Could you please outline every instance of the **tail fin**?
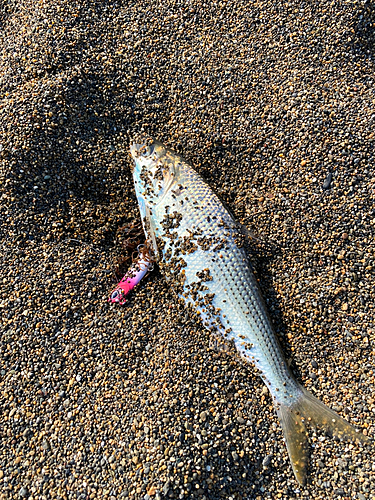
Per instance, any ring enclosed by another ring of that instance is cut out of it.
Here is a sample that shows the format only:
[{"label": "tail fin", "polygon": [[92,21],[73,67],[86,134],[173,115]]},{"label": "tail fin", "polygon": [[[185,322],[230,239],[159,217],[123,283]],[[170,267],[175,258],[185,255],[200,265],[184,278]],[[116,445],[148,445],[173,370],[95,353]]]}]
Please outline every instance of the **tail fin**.
[{"label": "tail fin", "polygon": [[301,397],[293,406],[279,405],[277,409],[278,416],[283,430],[286,443],[293,470],[297,480],[302,486],[305,482],[307,465],[308,465],[308,444],[306,428],[305,429],[304,420],[314,427],[319,427],[328,433],[341,439],[347,439],[360,442],[367,442],[369,439],[336,413],[326,406],[305,389],[301,387]]}]

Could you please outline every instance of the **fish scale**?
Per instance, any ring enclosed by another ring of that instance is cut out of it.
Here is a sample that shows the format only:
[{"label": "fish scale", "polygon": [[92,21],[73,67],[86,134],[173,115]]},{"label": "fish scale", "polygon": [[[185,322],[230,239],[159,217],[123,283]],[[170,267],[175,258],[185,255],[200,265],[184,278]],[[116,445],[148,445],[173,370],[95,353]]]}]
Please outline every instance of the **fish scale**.
[{"label": "fish scale", "polygon": [[271,394],[283,430],[288,451],[296,478],[302,485],[305,481],[308,458],[308,443],[304,420],[308,420],[311,425],[321,427],[335,436],[366,442],[367,437],[359,433],[346,421],[318,400],[301,386],[293,377],[284,358],[256,280],[244,250],[237,243],[239,233],[237,224],[231,215],[211,189],[187,162],[157,141],[151,141],[140,144],[132,144],[131,151],[135,165],[133,171],[135,188],[147,241],[168,276],[171,272],[180,287],[183,280],[180,297],[192,306],[200,316],[205,327],[228,340],[232,341],[243,359],[257,367]]},{"label": "fish scale", "polygon": [[[180,238],[189,234],[188,230],[198,229],[205,234],[219,235],[224,231],[218,221],[223,221],[227,227],[226,236],[228,248],[220,251],[224,258],[221,258],[211,251],[197,251],[186,258],[190,272],[187,276],[187,285],[196,281],[196,272],[210,267],[215,281],[205,283],[210,292],[216,293],[213,304],[216,308],[220,308],[229,320],[229,324],[221,315],[220,322],[232,327],[232,333],[228,334],[227,338],[234,341],[241,355],[256,365],[276,401],[283,397],[289,398],[292,392],[296,384],[289,376],[285,385],[288,370],[277,342],[272,342],[274,336],[265,335],[266,331],[272,328],[264,305],[244,250],[238,247],[234,241],[238,233],[238,225],[225,209],[211,189],[186,165],[186,178],[178,178],[185,188],[179,196],[173,197],[171,193],[166,195],[164,203],[179,211],[183,217],[177,232]],[[241,348],[245,339],[254,346],[252,357],[248,351],[243,352]],[[154,207],[156,221],[161,221],[164,216],[162,207]],[[181,207],[178,202],[184,198],[185,190],[189,193],[188,199]],[[216,217],[216,222],[210,225],[207,221],[207,216]],[[169,241],[164,249],[164,254],[171,245]],[[202,307],[196,306],[197,311],[202,313]],[[223,303],[223,294],[227,299],[227,303]],[[155,234],[162,237],[160,230]],[[205,207],[200,204],[204,199]],[[233,278],[229,270],[233,270]],[[267,377],[269,371],[273,375]],[[264,343],[267,349],[262,349]],[[244,340],[238,336],[244,336]]]}]

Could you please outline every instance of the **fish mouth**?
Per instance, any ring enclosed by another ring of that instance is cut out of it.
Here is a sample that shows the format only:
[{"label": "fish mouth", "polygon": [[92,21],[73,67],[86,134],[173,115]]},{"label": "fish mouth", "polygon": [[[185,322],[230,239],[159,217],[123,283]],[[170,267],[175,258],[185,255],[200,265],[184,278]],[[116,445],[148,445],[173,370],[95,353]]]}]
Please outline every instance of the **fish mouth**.
[{"label": "fish mouth", "polygon": [[140,154],[142,149],[147,147],[145,143],[143,142],[134,142],[130,144],[130,155],[131,153],[132,157],[137,158]]},{"label": "fish mouth", "polygon": [[130,155],[135,159],[138,155],[137,153],[139,149],[140,145],[135,143],[131,143],[133,144],[130,144]]},{"label": "fish mouth", "polygon": [[141,155],[141,150],[144,146],[144,144],[133,143],[131,144],[130,145],[130,153],[131,157],[135,160]]}]

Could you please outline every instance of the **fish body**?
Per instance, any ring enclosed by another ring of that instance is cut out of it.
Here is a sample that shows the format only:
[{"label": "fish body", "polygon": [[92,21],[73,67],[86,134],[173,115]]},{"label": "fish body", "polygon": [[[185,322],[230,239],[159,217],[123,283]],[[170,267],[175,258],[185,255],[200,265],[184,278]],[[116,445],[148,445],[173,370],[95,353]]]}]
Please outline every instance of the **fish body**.
[{"label": "fish body", "polygon": [[256,367],[269,390],[282,426],[288,450],[296,477],[300,483],[304,483],[308,458],[306,431],[302,418],[309,418],[312,425],[319,425],[336,435],[366,441],[365,436],[356,432],[352,426],[309,393],[294,379],[283,355],[255,277],[242,244],[238,224],[213,191],[185,160],[157,141],[151,140],[142,144],[133,144],[130,149],[135,163],[133,174],[136,193],[147,239],[165,273],[175,284],[180,296],[195,309],[200,316],[205,327],[217,335],[233,343],[242,358]]}]

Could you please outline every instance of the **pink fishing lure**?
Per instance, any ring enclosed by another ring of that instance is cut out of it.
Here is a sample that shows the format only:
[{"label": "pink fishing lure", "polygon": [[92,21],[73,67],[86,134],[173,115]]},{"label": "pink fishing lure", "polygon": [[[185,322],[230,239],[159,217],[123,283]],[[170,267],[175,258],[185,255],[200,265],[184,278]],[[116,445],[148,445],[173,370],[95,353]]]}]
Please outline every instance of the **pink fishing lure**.
[{"label": "pink fishing lure", "polygon": [[126,297],[130,292],[142,279],[146,275],[148,271],[152,269],[153,263],[144,244],[138,247],[139,252],[139,258],[130,268],[107,300],[112,303],[117,303],[124,304],[126,301]]}]

